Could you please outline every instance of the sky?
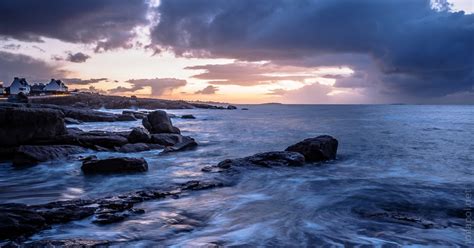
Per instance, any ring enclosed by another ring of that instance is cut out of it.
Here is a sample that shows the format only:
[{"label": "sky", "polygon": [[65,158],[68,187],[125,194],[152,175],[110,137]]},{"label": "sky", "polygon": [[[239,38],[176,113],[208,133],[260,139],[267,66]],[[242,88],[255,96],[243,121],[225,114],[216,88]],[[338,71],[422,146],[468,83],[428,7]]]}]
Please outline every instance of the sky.
[{"label": "sky", "polygon": [[7,87],[16,76],[25,78],[31,83],[48,82],[51,78],[62,79],[71,88],[116,95],[239,103],[263,103],[270,102],[316,104],[364,104],[397,103],[438,104],[474,104],[474,0],[196,0],[51,0],[47,1],[27,0],[1,0],[0,5],[0,83]]}]

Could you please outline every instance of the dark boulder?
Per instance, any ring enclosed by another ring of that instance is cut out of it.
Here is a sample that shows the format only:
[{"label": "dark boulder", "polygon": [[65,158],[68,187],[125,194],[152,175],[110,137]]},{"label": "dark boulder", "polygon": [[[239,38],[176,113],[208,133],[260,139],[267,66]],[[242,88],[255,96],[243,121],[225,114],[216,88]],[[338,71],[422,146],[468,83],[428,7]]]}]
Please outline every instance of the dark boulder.
[{"label": "dark boulder", "polygon": [[65,134],[66,132],[66,128],[64,123],[63,114],[59,111],[51,109],[15,107],[6,107],[2,106],[0,109],[0,146],[15,146],[27,143],[32,140],[37,139],[46,139]]},{"label": "dark boulder", "polygon": [[122,146],[128,143],[128,139],[120,135],[114,134],[98,135],[86,133],[85,134],[74,137],[73,138],[74,142],[73,143],[84,147],[88,147],[93,149],[97,146],[111,149],[113,148]]},{"label": "dark boulder", "polygon": [[283,151],[281,152],[271,152],[259,153],[252,156],[242,158],[234,159],[227,159],[218,163],[217,167],[226,169],[232,167],[241,166],[239,167],[258,166],[263,167],[286,166],[300,166],[304,165],[305,161],[304,156],[299,153],[295,152],[287,152]]},{"label": "dark boulder", "polygon": [[148,165],[145,159],[139,158],[117,157],[119,158],[112,158],[97,160],[91,159],[93,160],[83,161],[82,170],[85,174],[108,173],[138,172],[144,172],[148,170]]},{"label": "dark boulder", "polygon": [[114,114],[88,109],[83,109],[68,107],[60,107],[52,105],[55,107],[59,109],[63,112],[66,117],[72,118],[80,121],[87,122],[113,122],[118,120],[118,116]]},{"label": "dark boulder", "polygon": [[307,162],[313,162],[331,160],[336,158],[336,156],[338,145],[338,141],[331,136],[326,135],[322,135],[314,138],[309,138],[302,141],[298,143],[288,147],[285,151],[299,152],[304,155]]},{"label": "dark boulder", "polygon": [[141,143],[139,142],[147,143],[150,141],[151,137],[149,131],[144,128],[140,127],[135,127],[137,128],[133,128],[133,129],[128,136],[128,141],[132,143]]},{"label": "dark boulder", "polygon": [[227,108],[229,110],[233,110],[237,109],[237,107],[232,105],[228,105]]},{"label": "dark boulder", "polygon": [[181,118],[184,119],[196,119],[196,117],[194,115],[190,114],[185,114],[187,115],[182,115]]},{"label": "dark boulder", "polygon": [[32,234],[37,232],[41,230],[47,226],[45,218],[34,210],[30,210],[26,205],[20,204],[2,204],[0,207],[0,240],[4,240],[9,238]]},{"label": "dark boulder", "polygon": [[183,151],[193,149],[198,146],[198,143],[192,138],[188,136],[182,136],[181,141],[172,146],[170,146],[166,147],[163,151],[165,153],[172,152]]},{"label": "dark boulder", "polygon": [[179,129],[175,127],[173,127],[172,123],[169,117],[165,111],[157,110],[148,114],[142,121],[143,126],[153,134],[156,133],[180,133]]},{"label": "dark boulder", "polygon": [[41,146],[23,145],[18,148],[14,155],[13,162],[13,166],[21,166],[34,165],[40,162],[44,162],[56,159],[65,158],[70,155],[85,152],[86,149],[78,146],[70,145],[51,145]]}]

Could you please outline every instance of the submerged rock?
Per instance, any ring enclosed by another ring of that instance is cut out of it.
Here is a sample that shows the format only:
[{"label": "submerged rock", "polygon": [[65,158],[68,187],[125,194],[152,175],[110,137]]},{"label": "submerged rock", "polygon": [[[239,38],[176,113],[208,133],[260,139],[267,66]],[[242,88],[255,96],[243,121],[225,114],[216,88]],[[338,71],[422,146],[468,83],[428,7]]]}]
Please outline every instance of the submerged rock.
[{"label": "submerged rock", "polygon": [[86,248],[105,247],[109,247],[110,243],[109,241],[103,240],[96,240],[74,239],[66,239],[64,240],[44,240],[34,241],[26,243],[20,244],[22,245],[17,247],[21,247],[30,248],[49,247],[69,247]]},{"label": "submerged rock", "polygon": [[146,117],[147,115],[146,113],[135,111],[128,110],[124,110],[122,113],[122,114],[127,115],[131,115],[135,117],[137,119],[142,119]]},{"label": "submerged rock", "polygon": [[303,155],[296,152],[279,151],[277,152],[271,152],[259,153],[252,156],[242,158],[234,159],[227,159],[219,163],[216,167],[225,169],[233,167],[239,167],[258,166],[263,167],[286,166],[300,166],[304,165],[305,159]]},{"label": "submerged rock", "polygon": [[172,146],[177,144],[183,141],[183,136],[179,134],[161,133],[163,134],[153,134],[151,137],[151,143],[158,144],[165,146]]},{"label": "submerged rock", "polygon": [[182,137],[181,141],[171,146],[166,147],[163,152],[165,153],[172,152],[183,151],[187,150],[192,149],[198,146],[198,143],[192,138],[188,136],[182,136]]},{"label": "submerged rock", "polygon": [[132,143],[139,143],[141,142],[146,143],[150,142],[151,136],[149,132],[149,131],[144,128],[140,127],[135,127],[137,128],[133,128],[133,129],[128,136],[128,141]]},{"label": "submerged rock", "polygon": [[[203,190],[223,186],[222,182],[210,182],[190,181],[167,190],[155,189],[140,190],[133,192],[124,193],[119,195],[109,196],[93,200],[84,200],[80,199],[74,200],[52,202],[45,204],[28,206],[23,204],[0,204],[0,240],[14,240],[8,244],[13,245],[23,238],[31,235],[56,224],[83,219],[94,215],[94,222],[98,224],[103,224],[117,222],[134,215],[144,213],[144,209],[133,209],[134,204],[149,200],[161,199],[167,197],[176,197],[183,192],[193,190]],[[66,241],[53,241],[60,245],[72,244],[77,241],[70,240]],[[40,248],[42,244],[48,245],[50,241],[43,241],[46,243],[37,243]],[[21,243],[21,247],[25,246],[29,243]]]},{"label": "submerged rock", "polygon": [[164,147],[164,146],[157,144],[136,143],[135,143],[131,144],[126,144],[119,148],[118,150],[119,152],[128,153],[139,152],[146,151],[154,149],[163,149]]},{"label": "submerged rock", "polygon": [[70,155],[84,152],[87,150],[82,147],[71,145],[51,145],[41,146],[23,145],[25,146],[20,146],[14,154],[13,163],[14,166],[21,166],[34,165],[40,162],[44,162],[56,159],[65,158]]},{"label": "submerged rock", "polygon": [[117,157],[119,158],[111,158],[99,160],[91,159],[93,160],[83,161],[82,170],[85,174],[108,173],[138,172],[144,172],[148,170],[148,165],[145,159],[139,158]]},{"label": "submerged rock", "polygon": [[185,114],[187,115],[182,115],[181,118],[184,119],[196,119],[196,117],[194,115],[190,114]]},{"label": "submerged rock", "polygon": [[172,125],[172,123],[169,117],[165,111],[157,110],[148,114],[142,121],[143,126],[151,133],[153,134],[158,133],[175,133],[179,134],[180,130]]},{"label": "submerged rock", "polygon": [[0,106],[0,146],[15,146],[27,143],[30,141],[37,139],[45,139],[54,137],[61,135],[66,134],[66,128],[64,122],[63,115],[60,111],[49,109],[38,108],[8,107]]},{"label": "submerged rock", "polygon": [[297,152],[303,154],[307,162],[313,162],[331,160],[336,158],[336,156],[338,145],[338,141],[331,136],[327,135],[323,135],[313,138],[309,138],[302,141],[298,143],[288,147],[285,151]]}]

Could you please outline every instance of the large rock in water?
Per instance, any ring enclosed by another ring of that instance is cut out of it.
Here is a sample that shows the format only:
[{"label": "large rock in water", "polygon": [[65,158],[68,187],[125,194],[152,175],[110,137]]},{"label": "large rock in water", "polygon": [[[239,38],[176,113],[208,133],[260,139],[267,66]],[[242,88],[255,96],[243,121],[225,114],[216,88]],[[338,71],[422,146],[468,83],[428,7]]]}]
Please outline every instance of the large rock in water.
[{"label": "large rock in water", "polygon": [[25,145],[19,147],[15,153],[13,161],[13,166],[19,166],[34,165],[40,162],[45,162],[50,160],[64,158],[72,154],[80,153],[86,151],[86,149],[78,146],[70,145],[57,145],[37,146]]},{"label": "large rock in water", "polygon": [[322,135],[314,138],[309,138],[302,141],[298,143],[288,147],[285,151],[297,152],[303,154],[307,162],[313,162],[331,160],[336,158],[336,156],[338,145],[338,141],[331,136],[326,135]]},{"label": "large rock in water", "polygon": [[51,109],[14,107],[0,107],[0,146],[16,146],[27,143],[32,140],[37,139],[46,139],[61,135],[66,134],[66,128],[64,122],[63,114],[59,111]]},{"label": "large rock in water", "polygon": [[135,127],[128,136],[128,141],[132,143],[142,143],[140,142],[146,143],[150,141],[151,137],[150,133],[145,128],[139,127]]},{"label": "large rock in water", "polygon": [[142,121],[143,126],[153,134],[156,133],[175,133],[179,134],[180,130],[172,125],[172,123],[168,115],[165,111],[157,110],[148,114]]},{"label": "large rock in water", "polygon": [[218,163],[217,167],[225,169],[236,166],[258,166],[263,167],[286,166],[302,166],[305,162],[305,158],[302,154],[295,152],[278,151],[276,152],[271,152],[259,153],[252,156],[242,158],[234,159],[227,159]]},{"label": "large rock in water", "polygon": [[119,158],[111,158],[99,160],[95,159],[84,161],[82,167],[81,166],[82,171],[86,174],[107,173],[112,173],[135,172],[144,172],[148,170],[148,165],[145,159],[139,158],[117,157]]}]

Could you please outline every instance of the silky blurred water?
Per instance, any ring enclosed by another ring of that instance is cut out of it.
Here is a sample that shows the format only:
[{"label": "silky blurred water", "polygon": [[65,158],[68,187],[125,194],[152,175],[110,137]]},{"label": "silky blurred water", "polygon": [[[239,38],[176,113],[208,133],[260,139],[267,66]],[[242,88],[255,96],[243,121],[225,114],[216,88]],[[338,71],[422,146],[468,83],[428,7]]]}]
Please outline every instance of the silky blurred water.
[{"label": "silky blurred water", "polygon": [[[242,171],[234,186],[190,193],[180,198],[146,202],[136,206],[147,211],[144,215],[134,216],[121,223],[100,226],[91,223],[91,218],[58,226],[35,235],[32,239],[59,239],[74,238],[111,240],[120,246],[206,246],[212,244],[228,246],[278,246],[293,247],[325,245],[330,246],[374,245],[467,246],[464,230],[464,219],[446,213],[463,209],[466,204],[465,190],[472,190],[474,168],[474,106],[354,105],[250,105],[248,110],[170,110],[174,115],[193,114],[197,119],[173,119],[173,123],[186,135],[194,137],[200,145],[196,150],[159,156],[159,150],[130,154],[126,155],[146,158],[150,170],[145,174],[93,176],[84,176],[80,169],[80,162],[54,161],[23,169],[14,169],[8,164],[0,164],[0,201],[33,204],[77,198],[92,198],[151,187],[164,187],[194,179],[219,178],[218,174],[201,172],[202,167],[215,164],[224,159],[242,157],[265,151],[280,150],[305,138],[327,133],[340,140],[337,161],[296,168],[266,168]],[[407,223],[362,217],[358,212],[387,211],[407,211],[440,225],[429,229]],[[122,131],[141,125],[141,121],[107,123],[89,123],[76,126],[84,130]],[[102,151],[97,157],[121,155]]]}]

